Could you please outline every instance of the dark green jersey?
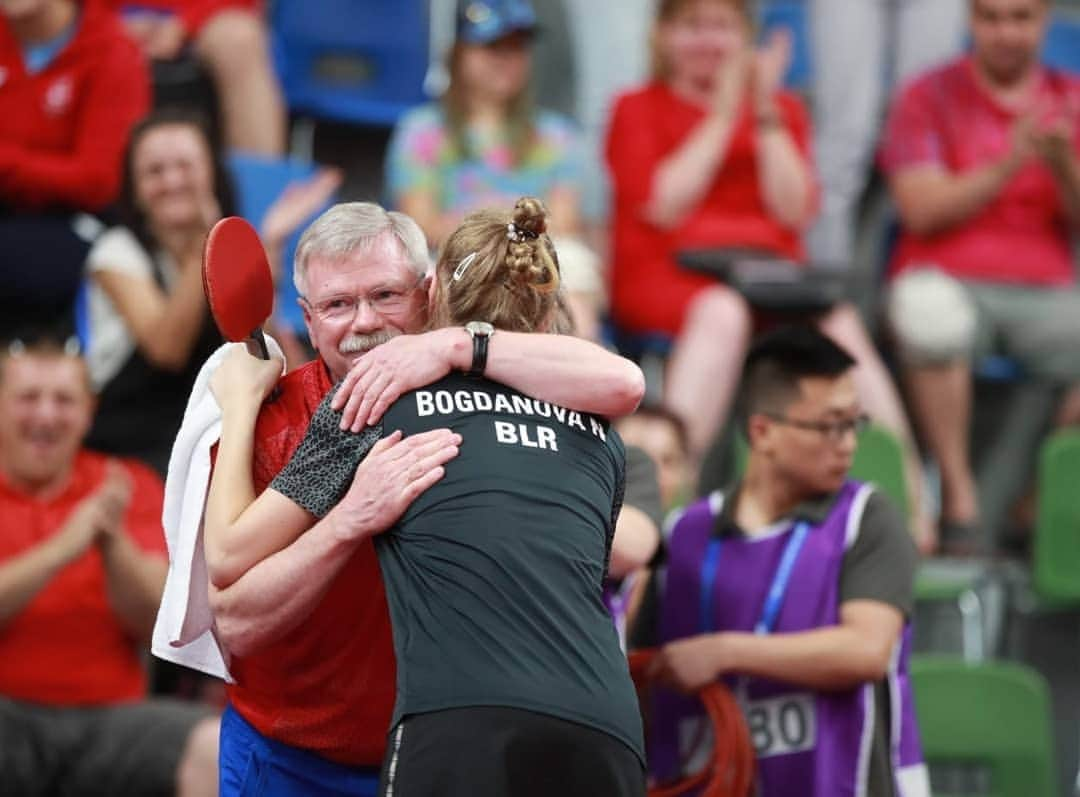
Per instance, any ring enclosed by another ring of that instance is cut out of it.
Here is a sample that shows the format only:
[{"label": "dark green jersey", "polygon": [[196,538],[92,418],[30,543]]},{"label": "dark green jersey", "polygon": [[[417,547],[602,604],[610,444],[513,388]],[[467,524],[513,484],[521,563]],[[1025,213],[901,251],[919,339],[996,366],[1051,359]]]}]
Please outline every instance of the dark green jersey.
[{"label": "dark green jersey", "polygon": [[[606,421],[535,400],[497,383],[454,374],[397,400],[381,422],[386,434],[399,429],[407,435],[447,426],[463,436],[459,457],[447,464],[444,478],[415,501],[395,527],[375,541],[393,622],[398,684],[394,723],[405,715],[458,707],[487,705],[523,708],[590,725],[623,740],[644,760],[641,724],[636,697],[611,618],[602,601],[602,586],[624,483],[624,446]],[[304,445],[274,486],[310,508],[296,482],[319,482],[323,499],[329,480],[315,464],[331,450],[340,462],[341,446],[330,440],[304,461]],[[329,411],[325,401],[311,428]],[[323,427],[334,436],[336,418]],[[371,443],[357,443],[364,454]]]}]

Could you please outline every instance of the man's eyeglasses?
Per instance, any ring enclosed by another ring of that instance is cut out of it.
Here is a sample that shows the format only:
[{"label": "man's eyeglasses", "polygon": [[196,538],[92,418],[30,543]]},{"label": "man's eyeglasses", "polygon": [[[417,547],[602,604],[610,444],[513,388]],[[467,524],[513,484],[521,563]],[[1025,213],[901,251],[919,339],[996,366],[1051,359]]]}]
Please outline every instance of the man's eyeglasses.
[{"label": "man's eyeglasses", "polygon": [[849,432],[853,432],[857,437],[869,425],[870,419],[865,415],[860,415],[853,418],[831,421],[809,421],[789,418],[781,415],[766,413],[766,416],[777,423],[819,433],[832,442],[841,442]]},{"label": "man's eyeglasses", "polygon": [[354,318],[358,308],[362,303],[367,303],[374,313],[381,315],[393,315],[407,309],[412,299],[413,292],[418,288],[426,277],[420,277],[415,283],[406,287],[393,287],[389,286],[377,288],[366,295],[359,296],[342,294],[333,296],[317,302],[311,302],[305,297],[301,297],[313,313],[324,321],[342,321]]}]

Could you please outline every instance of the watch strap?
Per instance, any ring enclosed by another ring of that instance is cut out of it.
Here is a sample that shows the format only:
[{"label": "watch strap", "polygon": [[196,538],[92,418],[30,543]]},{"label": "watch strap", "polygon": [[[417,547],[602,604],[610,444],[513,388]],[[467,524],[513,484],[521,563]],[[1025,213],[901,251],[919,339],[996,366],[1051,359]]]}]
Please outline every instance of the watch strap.
[{"label": "watch strap", "polygon": [[472,377],[482,377],[486,369],[490,335],[486,334],[481,334],[471,333],[473,347],[472,362],[471,366],[466,375]]}]

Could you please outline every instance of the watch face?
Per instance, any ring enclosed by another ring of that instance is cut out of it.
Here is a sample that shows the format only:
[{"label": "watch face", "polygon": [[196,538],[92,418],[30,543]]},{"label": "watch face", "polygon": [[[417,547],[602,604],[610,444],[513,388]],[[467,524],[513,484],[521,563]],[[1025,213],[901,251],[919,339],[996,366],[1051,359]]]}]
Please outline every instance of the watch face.
[{"label": "watch face", "polygon": [[495,332],[494,328],[489,322],[479,321],[470,321],[465,327],[468,332],[474,336],[479,335],[489,337]]}]

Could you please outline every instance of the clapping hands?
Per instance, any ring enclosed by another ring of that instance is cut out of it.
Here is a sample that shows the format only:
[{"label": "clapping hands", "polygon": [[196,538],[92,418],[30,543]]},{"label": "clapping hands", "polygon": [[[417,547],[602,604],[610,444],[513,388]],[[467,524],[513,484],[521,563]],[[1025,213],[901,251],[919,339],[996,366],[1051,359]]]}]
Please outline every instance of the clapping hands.
[{"label": "clapping hands", "polygon": [[755,109],[759,111],[771,109],[774,97],[781,87],[791,61],[792,51],[792,37],[788,30],[780,28],[770,32],[764,43],[756,49],[748,44],[738,47],[726,57],[718,68],[713,91],[713,107],[718,113],[733,114],[742,102],[747,91],[751,91]]}]

